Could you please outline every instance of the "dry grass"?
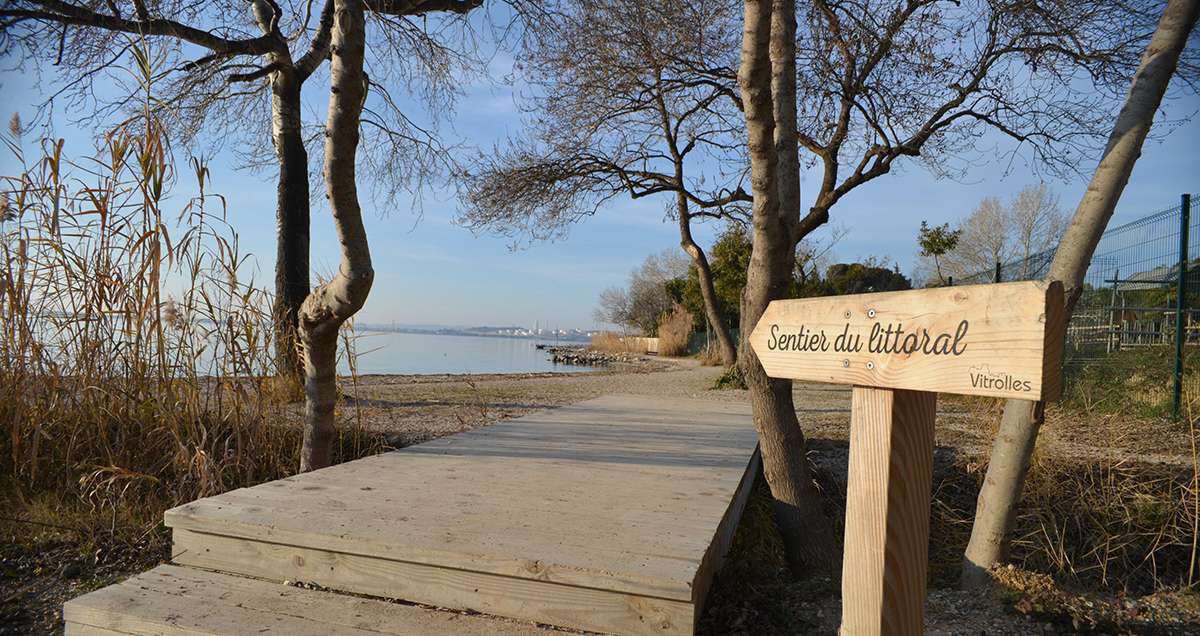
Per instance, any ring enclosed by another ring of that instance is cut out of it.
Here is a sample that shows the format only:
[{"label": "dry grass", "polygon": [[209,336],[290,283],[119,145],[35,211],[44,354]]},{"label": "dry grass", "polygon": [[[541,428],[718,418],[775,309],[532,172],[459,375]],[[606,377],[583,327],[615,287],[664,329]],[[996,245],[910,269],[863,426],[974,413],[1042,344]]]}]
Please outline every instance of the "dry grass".
[{"label": "dry grass", "polygon": [[612,332],[600,332],[593,335],[589,344],[589,348],[596,351],[606,353],[627,353],[640,354],[645,352],[644,347],[640,346],[640,339],[635,337],[632,338],[618,335]]},{"label": "dry grass", "polygon": [[[1174,589],[1195,589],[1200,583],[1200,458],[1197,451],[1200,398],[1194,386],[1195,369],[1185,377],[1185,415],[1177,422],[1163,416],[1170,411],[1169,391],[1149,388],[1170,386],[1172,358],[1166,353],[1148,348],[1114,354],[1109,363],[1070,368],[1063,403],[1049,406],[1023,492],[1010,551],[1011,561],[1023,568],[1048,574],[1074,588],[1119,593],[1144,594]],[[986,470],[988,444],[961,455],[954,466],[945,467],[935,483],[931,571],[948,585],[957,577],[959,562],[969,534],[978,489]],[[941,403],[967,412],[991,438],[995,434],[1003,401],[979,398],[939,396]]]},{"label": "dry grass", "polygon": [[[1194,371],[1188,374],[1181,422],[1160,417],[1169,410],[1169,392],[1153,400],[1140,399],[1147,391],[1146,375],[1162,378],[1157,384],[1168,384],[1169,368],[1164,368],[1162,355],[1136,355],[1117,357],[1112,366],[1129,372],[1118,376],[1108,375],[1109,382],[1097,384],[1093,368],[1073,378],[1068,400],[1062,408],[1049,410],[1043,435],[1029,472],[1012,548],[1018,563],[1027,568],[1055,574],[1060,580],[1094,589],[1142,594],[1180,588],[1195,589],[1200,583],[1200,459],[1197,423],[1200,418],[1200,398],[1194,390]],[[1095,457],[1080,456],[1078,449],[1090,446],[1107,450]]]},{"label": "dry grass", "polygon": [[[188,166],[201,194],[168,212],[168,193],[178,178],[167,137],[148,96],[142,113],[108,135],[94,156],[68,160],[62,142],[46,141],[28,158],[18,137],[4,139],[22,171],[0,181],[6,222],[2,225],[0,291],[0,418],[8,427],[0,442],[0,469],[8,512],[31,521],[81,513],[78,518],[54,519],[54,523],[80,528],[99,518],[137,535],[160,521],[162,509],[196,498],[294,473],[302,440],[289,401],[293,391],[268,379],[272,374],[270,297],[241,275],[246,258],[224,216],[224,200],[206,192],[207,168],[197,160]],[[380,450],[380,439],[352,429],[343,432],[338,459],[348,459]],[[141,54],[138,80],[148,85],[153,61]]]},{"label": "dry grass", "polygon": [[702,366],[720,366],[723,364],[720,353],[717,346],[712,342],[708,342],[704,348],[699,351],[697,357]]},{"label": "dry grass", "polygon": [[660,320],[658,331],[658,354],[662,356],[675,357],[687,354],[690,337],[693,330],[693,315],[680,305],[675,305],[670,312]]},{"label": "dry grass", "polygon": [[1193,512],[1197,500],[1190,475],[1159,467],[1125,462],[1102,462],[1082,464],[1039,458],[1026,483],[1026,495],[1013,546],[1025,566],[1040,571],[1055,572],[1067,580],[1092,587],[1145,593],[1166,587],[1191,586],[1196,582],[1191,567],[1194,538]]},{"label": "dry grass", "polygon": [[[1195,429],[1169,422],[1095,416],[1056,409],[1050,414],[1026,479],[1010,546],[1010,562],[1028,571],[1044,573],[1072,589],[1115,594],[1143,595],[1176,589],[1194,589],[1200,580],[1197,564],[1197,540],[1200,535],[1200,496]],[[974,514],[977,495],[986,470],[986,462],[970,453],[935,468],[930,557],[931,578],[939,585],[952,586],[956,582]],[[1173,443],[1184,455],[1152,461],[1140,459],[1138,428],[1174,426]],[[1085,429],[1088,443],[1060,437],[1060,428]]]},{"label": "dry grass", "polygon": [[[1085,360],[1068,366],[1066,389],[1062,400],[1069,406],[1088,413],[1106,413],[1147,417],[1167,417],[1172,411],[1175,354],[1173,345],[1156,345],[1120,350],[1096,360]],[[1182,379],[1183,403],[1194,402],[1200,395],[1200,367],[1195,362],[1198,351],[1190,344],[1185,351],[1185,373]]]}]

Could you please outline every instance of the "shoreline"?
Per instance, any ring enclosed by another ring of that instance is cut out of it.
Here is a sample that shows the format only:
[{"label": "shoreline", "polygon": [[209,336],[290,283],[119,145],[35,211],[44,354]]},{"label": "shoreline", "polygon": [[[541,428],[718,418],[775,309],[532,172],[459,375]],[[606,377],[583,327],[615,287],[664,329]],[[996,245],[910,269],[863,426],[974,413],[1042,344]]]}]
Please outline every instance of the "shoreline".
[{"label": "shoreline", "polygon": [[520,371],[475,373],[471,372],[457,373],[440,372],[428,373],[382,373],[338,374],[338,381],[369,380],[399,380],[407,382],[392,382],[396,384],[418,384],[462,381],[529,380],[539,379],[636,373],[651,373],[670,370],[681,366],[681,359],[661,358],[650,356],[641,356],[636,360],[612,360],[607,362],[588,365],[584,364],[569,364],[565,366],[585,366],[590,368],[559,371]]}]

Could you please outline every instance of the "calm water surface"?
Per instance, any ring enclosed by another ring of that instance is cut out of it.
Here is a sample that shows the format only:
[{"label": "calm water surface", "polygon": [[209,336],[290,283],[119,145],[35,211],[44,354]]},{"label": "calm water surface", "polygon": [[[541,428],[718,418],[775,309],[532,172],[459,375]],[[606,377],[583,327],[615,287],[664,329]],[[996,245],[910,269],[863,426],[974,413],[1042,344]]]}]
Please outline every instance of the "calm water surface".
[{"label": "calm water surface", "polygon": [[[548,352],[535,349],[535,343],[554,342],[512,338],[443,335],[368,331],[358,331],[356,341],[358,374],[433,374],[557,372],[589,371],[590,367],[552,364]],[[340,373],[349,373],[347,362],[342,359]]]}]

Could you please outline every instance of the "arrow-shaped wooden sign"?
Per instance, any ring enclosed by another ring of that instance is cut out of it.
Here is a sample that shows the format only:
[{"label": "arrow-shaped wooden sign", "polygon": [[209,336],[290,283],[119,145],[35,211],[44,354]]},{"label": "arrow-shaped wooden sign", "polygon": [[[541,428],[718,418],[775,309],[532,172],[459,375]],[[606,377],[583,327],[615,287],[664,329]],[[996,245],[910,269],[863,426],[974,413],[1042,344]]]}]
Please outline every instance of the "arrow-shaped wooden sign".
[{"label": "arrow-shaped wooden sign", "polygon": [[752,333],[749,341],[769,376],[876,387],[1037,400],[1056,400],[1061,389],[1063,291],[1060,283],[1020,282],[776,301],[771,303]]},{"label": "arrow-shaped wooden sign", "polygon": [[843,573],[842,635],[921,634],[923,629],[936,398],[938,392],[1051,401],[1060,395],[1064,330],[1063,289],[1061,283],[1022,282],[778,301],[771,303],[750,336],[750,343],[769,376],[853,385]]}]

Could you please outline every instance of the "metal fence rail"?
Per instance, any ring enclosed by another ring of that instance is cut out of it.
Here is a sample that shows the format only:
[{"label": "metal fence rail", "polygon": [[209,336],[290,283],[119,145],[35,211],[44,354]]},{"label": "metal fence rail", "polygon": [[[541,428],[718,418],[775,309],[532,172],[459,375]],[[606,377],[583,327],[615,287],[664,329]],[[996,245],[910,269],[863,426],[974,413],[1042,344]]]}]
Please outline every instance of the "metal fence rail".
[{"label": "metal fence rail", "polygon": [[[1067,364],[1077,364],[1102,359],[1116,351],[1137,347],[1174,345],[1175,377],[1173,411],[1179,413],[1185,344],[1200,342],[1200,267],[1196,253],[1200,250],[1200,214],[1190,214],[1190,194],[1180,196],[1180,204],[1105,231],[1086,273],[1084,291],[1067,326]],[[1037,279],[1046,277],[1053,257],[1053,249],[1007,263],[997,263],[993,270],[980,272],[954,280],[955,285]]]}]

